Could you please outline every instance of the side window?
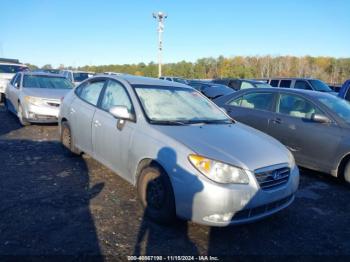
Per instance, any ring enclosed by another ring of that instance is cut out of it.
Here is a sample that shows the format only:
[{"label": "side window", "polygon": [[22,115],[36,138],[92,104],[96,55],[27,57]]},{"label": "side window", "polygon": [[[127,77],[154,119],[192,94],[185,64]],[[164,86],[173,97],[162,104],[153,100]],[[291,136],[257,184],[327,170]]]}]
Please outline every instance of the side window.
[{"label": "side window", "polygon": [[312,115],[312,114],[316,113],[318,114],[322,114],[312,103],[299,96],[285,94],[281,94],[280,97],[278,105],[277,112],[287,115],[300,118],[304,118],[311,119]]},{"label": "side window", "polygon": [[100,94],[105,82],[106,81],[96,81],[98,82],[93,82],[88,84],[81,89],[79,95],[80,98],[89,103],[96,106],[97,105]]},{"label": "side window", "polygon": [[10,82],[12,86],[13,85],[14,87],[14,84],[16,81],[19,74],[17,74],[14,76],[13,77]]},{"label": "side window", "polygon": [[109,81],[105,90],[101,105],[101,108],[108,111],[108,110],[114,106],[126,106],[130,113],[132,110],[132,105],[129,97],[126,90],[125,89],[121,84],[115,81]]},{"label": "side window", "polygon": [[241,105],[242,97],[238,97],[240,98],[235,98],[235,99],[230,101],[228,104],[231,106],[240,106]]},{"label": "side window", "polygon": [[291,84],[291,80],[281,80],[280,83],[279,87],[284,88],[290,88]]},{"label": "side window", "polygon": [[238,105],[242,107],[247,108],[263,110],[270,110],[273,102],[274,97],[273,93],[270,93],[260,92],[258,93],[251,93],[244,95],[240,98],[232,101],[231,103],[230,101],[230,105]]},{"label": "side window", "polygon": [[271,86],[274,87],[278,87],[279,81],[280,80],[271,80],[270,83]]},{"label": "side window", "polygon": [[293,88],[301,89],[312,90],[312,89],[309,84],[305,81],[301,80],[297,80],[295,84],[295,87]]},{"label": "side window", "polygon": [[14,85],[18,90],[20,88],[21,80],[21,74],[18,74],[17,78],[15,80]]},{"label": "side window", "polygon": [[345,96],[345,99],[349,101],[350,101],[350,85],[347,89]]},{"label": "side window", "polygon": [[166,78],[166,80],[171,81],[173,80],[170,78]]},{"label": "side window", "polygon": [[[241,86],[241,81],[237,80],[233,80],[229,82],[228,85],[230,87],[234,89],[234,90],[238,90],[242,89]],[[224,83],[225,85],[228,83]]]},{"label": "side window", "polygon": [[251,83],[243,81],[241,85],[241,89],[245,89],[254,88],[254,87]]}]

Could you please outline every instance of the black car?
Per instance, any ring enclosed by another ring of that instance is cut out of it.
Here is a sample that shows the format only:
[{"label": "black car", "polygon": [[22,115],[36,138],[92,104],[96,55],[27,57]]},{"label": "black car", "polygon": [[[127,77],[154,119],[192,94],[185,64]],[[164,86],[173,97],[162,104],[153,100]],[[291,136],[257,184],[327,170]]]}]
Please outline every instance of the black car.
[{"label": "black car", "polygon": [[235,91],[230,88],[224,85],[219,84],[215,84],[211,82],[208,82],[193,80],[189,81],[188,80],[188,85],[189,85],[199,91],[203,94],[210,99],[214,99],[219,97],[233,93]]},{"label": "black car", "polygon": [[246,79],[228,78],[219,78],[221,79],[216,79],[212,80],[213,83],[225,85],[237,91],[242,89],[255,88],[266,88],[271,87],[270,85],[263,81],[251,80]]}]

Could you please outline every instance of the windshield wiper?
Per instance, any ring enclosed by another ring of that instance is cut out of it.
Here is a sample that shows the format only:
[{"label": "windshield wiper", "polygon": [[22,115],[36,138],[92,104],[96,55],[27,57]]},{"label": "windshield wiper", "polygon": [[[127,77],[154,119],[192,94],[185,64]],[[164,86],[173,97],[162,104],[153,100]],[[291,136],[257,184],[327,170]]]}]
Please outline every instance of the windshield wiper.
[{"label": "windshield wiper", "polygon": [[190,121],[191,124],[201,124],[199,123],[208,124],[230,124],[235,123],[234,120],[228,119],[226,120],[198,120]]}]

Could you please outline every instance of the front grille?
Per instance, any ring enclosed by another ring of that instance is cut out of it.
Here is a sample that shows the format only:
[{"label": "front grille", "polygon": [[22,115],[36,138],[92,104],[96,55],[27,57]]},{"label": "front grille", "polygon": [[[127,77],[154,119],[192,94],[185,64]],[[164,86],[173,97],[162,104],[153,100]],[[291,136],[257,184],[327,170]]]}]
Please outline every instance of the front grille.
[{"label": "front grille", "polygon": [[245,209],[237,212],[233,217],[232,220],[240,220],[244,219],[253,218],[278,209],[291,202],[294,196],[295,195],[291,195],[289,196],[274,202],[257,207],[249,209]]},{"label": "front grille", "polygon": [[255,172],[255,176],[259,184],[261,189],[266,190],[274,189],[275,188],[283,185],[287,183],[290,176],[290,168],[288,167],[283,167],[279,168],[273,169],[268,170],[258,171]]}]

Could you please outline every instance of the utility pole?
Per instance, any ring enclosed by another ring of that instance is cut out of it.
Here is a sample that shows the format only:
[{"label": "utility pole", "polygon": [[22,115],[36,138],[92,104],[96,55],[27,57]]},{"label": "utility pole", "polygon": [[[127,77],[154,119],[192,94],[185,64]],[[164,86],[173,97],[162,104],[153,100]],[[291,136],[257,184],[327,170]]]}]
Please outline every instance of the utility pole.
[{"label": "utility pole", "polygon": [[164,21],[166,17],[167,19],[167,14],[166,14],[162,12],[157,12],[159,13],[153,13],[153,18],[155,18],[158,22],[158,29],[157,27],[158,35],[158,77],[161,77],[162,75],[162,34],[164,31]]}]

